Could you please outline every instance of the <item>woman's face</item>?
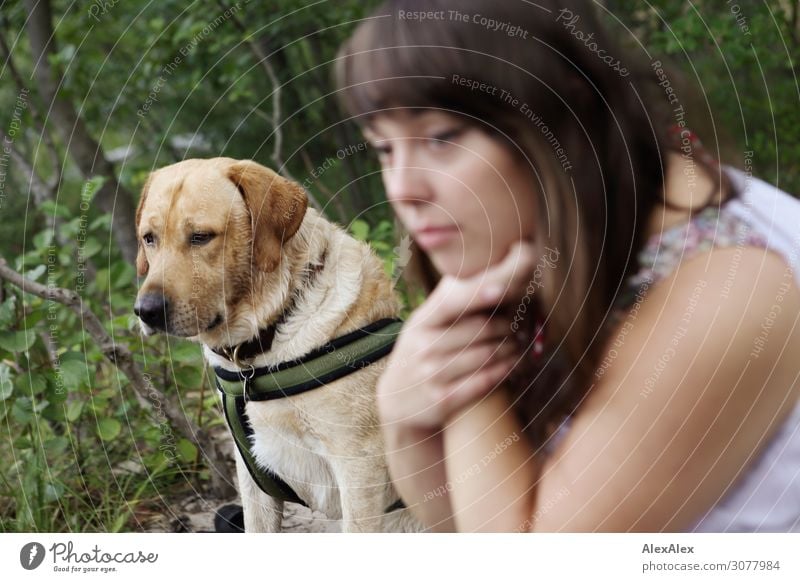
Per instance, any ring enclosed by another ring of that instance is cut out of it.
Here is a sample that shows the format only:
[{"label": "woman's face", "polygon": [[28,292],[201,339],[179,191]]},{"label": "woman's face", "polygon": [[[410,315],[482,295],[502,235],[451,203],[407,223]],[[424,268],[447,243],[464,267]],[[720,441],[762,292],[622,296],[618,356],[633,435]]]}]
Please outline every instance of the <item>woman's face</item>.
[{"label": "woman's face", "polygon": [[467,278],[499,261],[516,240],[533,238],[535,211],[535,191],[530,174],[510,149],[475,126],[454,115],[433,110],[377,116],[363,134],[378,152],[386,193],[398,217],[417,242],[428,254],[440,274]]}]

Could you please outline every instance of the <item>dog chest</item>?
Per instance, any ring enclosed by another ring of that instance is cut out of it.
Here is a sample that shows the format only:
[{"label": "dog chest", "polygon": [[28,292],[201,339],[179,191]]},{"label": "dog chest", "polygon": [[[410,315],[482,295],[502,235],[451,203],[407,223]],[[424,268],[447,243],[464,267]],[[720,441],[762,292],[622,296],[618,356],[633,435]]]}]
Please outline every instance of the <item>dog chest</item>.
[{"label": "dog chest", "polygon": [[271,470],[290,485],[299,496],[311,507],[325,513],[329,518],[339,519],[341,511],[335,477],[327,459],[330,455],[323,442],[305,429],[296,405],[290,399],[285,401],[249,402],[246,407],[247,416],[253,429],[253,441],[251,450],[258,464]]}]

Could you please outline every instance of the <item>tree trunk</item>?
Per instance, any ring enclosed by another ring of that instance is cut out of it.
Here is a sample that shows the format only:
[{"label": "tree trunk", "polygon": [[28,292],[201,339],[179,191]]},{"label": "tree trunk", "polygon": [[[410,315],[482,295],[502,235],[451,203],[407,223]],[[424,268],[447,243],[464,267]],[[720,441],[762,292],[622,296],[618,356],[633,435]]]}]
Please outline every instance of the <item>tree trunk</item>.
[{"label": "tree trunk", "polygon": [[26,23],[31,49],[32,61],[35,65],[34,72],[41,98],[52,122],[68,149],[70,155],[86,180],[97,175],[104,176],[106,180],[95,196],[98,207],[104,212],[112,214],[112,233],[125,259],[131,263],[135,261],[137,250],[137,237],[134,229],[135,219],[135,206],[132,194],[117,181],[114,167],[104,156],[99,143],[92,137],[70,102],[57,94],[59,86],[49,60],[56,51],[56,47],[49,0],[24,0],[28,17]]}]

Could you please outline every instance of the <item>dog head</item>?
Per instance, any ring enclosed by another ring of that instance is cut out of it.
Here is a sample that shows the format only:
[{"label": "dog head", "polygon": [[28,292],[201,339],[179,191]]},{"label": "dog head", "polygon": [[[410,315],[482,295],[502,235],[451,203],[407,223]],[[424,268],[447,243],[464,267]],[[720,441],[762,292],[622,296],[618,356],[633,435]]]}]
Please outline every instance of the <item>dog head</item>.
[{"label": "dog head", "polygon": [[307,210],[307,197],[301,186],[252,161],[215,158],[207,160],[192,159],[159,169],[151,174],[144,185],[136,215],[136,226],[139,244],[136,266],[138,277],[144,277],[133,309],[147,334],[159,331],[185,337],[195,336],[217,328],[240,302],[248,300],[255,272],[270,273],[280,265],[284,244],[298,231]]}]

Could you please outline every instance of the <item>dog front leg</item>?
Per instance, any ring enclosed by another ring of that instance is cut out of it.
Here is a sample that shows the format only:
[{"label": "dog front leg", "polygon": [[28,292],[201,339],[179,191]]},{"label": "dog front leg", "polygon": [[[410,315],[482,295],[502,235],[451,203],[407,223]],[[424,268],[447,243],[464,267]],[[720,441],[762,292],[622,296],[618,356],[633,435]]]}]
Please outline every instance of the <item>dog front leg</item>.
[{"label": "dog front leg", "polygon": [[268,495],[261,490],[251,476],[238,450],[235,455],[239,490],[243,508],[244,523],[246,532],[271,533],[281,532],[284,507],[284,502]]},{"label": "dog front leg", "polygon": [[385,530],[384,521],[384,510],[388,504],[388,495],[390,488],[387,484],[376,482],[375,475],[381,473],[375,465],[374,457],[368,455],[365,459],[340,458],[331,465],[333,470],[339,490],[342,515],[342,532],[381,532]]},{"label": "dog front leg", "polygon": [[346,485],[340,488],[342,511],[342,532],[368,533],[384,532],[384,516],[380,501],[381,497],[373,491],[371,493],[361,488]]}]

